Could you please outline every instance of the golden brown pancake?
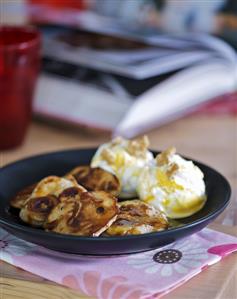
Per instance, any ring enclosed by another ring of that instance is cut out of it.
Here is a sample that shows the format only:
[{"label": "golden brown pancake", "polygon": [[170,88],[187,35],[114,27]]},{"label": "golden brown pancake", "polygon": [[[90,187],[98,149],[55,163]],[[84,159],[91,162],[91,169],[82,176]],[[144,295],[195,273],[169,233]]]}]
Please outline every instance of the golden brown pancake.
[{"label": "golden brown pancake", "polygon": [[23,207],[27,200],[31,195],[36,185],[37,184],[33,184],[33,185],[28,186],[22,190],[18,192],[15,196],[15,197],[10,200],[10,205],[15,208],[21,209]]},{"label": "golden brown pancake", "polygon": [[47,218],[47,217],[50,212],[58,203],[59,202],[57,197],[53,195],[46,195],[48,196],[37,197],[28,199],[26,203],[22,209],[21,210],[19,215],[22,220],[27,223],[35,227],[42,227]]},{"label": "golden brown pancake", "polygon": [[48,176],[44,178],[36,185],[36,186],[32,193],[31,197],[41,197],[49,195],[59,196],[60,193],[64,190],[70,187],[77,186],[78,186],[77,182],[70,179],[65,178],[56,176]]},{"label": "golden brown pancake", "polygon": [[70,175],[66,176],[68,177],[62,178],[55,176],[49,176],[44,178],[40,181],[37,183],[31,185],[18,192],[15,197],[10,200],[10,205],[15,208],[22,209],[29,197],[43,197],[49,195],[49,194],[57,196],[61,192],[68,187],[73,186],[77,186],[81,188],[82,190],[87,191],[84,187],[78,185],[78,184],[74,176]]},{"label": "golden brown pancake", "polygon": [[59,197],[59,204],[51,211],[45,224],[46,230],[64,234],[69,234],[81,236],[99,236],[104,231],[115,221],[118,213],[117,200],[111,195],[102,191],[92,192],[82,192],[78,187],[72,187],[63,191]]},{"label": "golden brown pancake", "polygon": [[79,184],[81,185],[89,191],[104,191],[109,193],[113,195],[114,196],[118,196],[120,192],[120,183],[117,177],[113,174],[101,168],[97,167],[93,168],[89,166],[78,166],[69,173],[70,174],[74,176],[78,183]]},{"label": "golden brown pancake", "polygon": [[168,222],[164,214],[159,210],[139,200],[127,200],[119,203],[119,207],[120,211],[116,221],[107,229],[106,234],[110,236],[121,235],[134,235],[164,230],[168,227]]}]

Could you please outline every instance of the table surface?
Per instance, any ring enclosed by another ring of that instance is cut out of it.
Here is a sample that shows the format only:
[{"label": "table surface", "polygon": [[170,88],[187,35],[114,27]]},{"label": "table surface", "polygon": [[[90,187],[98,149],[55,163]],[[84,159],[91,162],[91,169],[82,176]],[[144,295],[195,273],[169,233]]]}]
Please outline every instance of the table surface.
[{"label": "table surface", "polygon": [[[235,225],[237,225],[236,200],[237,172],[236,174],[237,132],[237,118],[232,116],[211,116],[192,115],[155,130],[148,134],[151,142],[151,148],[161,150],[171,145],[175,145],[179,153],[193,158],[209,165],[221,172],[230,182],[233,189],[231,203],[224,213],[215,220],[214,225],[214,229],[237,235],[237,231]],[[96,146],[110,139],[110,135],[107,133],[95,132],[82,128],[71,130],[71,129],[36,121],[34,121],[30,128],[25,141],[23,145],[18,148],[0,153],[0,164],[1,166],[24,157],[40,153],[63,149]],[[181,287],[175,290],[170,294],[166,295],[165,298],[183,298],[224,298],[232,299],[236,298],[237,291],[235,282],[237,278],[237,255],[233,254],[221,262],[211,267],[194,278]],[[42,298],[43,293],[45,298],[89,298],[82,295],[78,296],[77,292],[58,285],[2,262],[0,276],[0,299],[17,298]],[[223,223],[233,225],[231,226],[223,226]]]}]

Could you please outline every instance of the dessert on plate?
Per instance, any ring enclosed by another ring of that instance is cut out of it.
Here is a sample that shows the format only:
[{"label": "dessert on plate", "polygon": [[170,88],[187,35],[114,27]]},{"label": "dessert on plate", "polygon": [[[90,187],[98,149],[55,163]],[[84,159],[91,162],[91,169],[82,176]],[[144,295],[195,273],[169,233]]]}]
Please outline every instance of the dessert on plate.
[{"label": "dessert on plate", "polygon": [[[22,221],[31,226],[44,229],[49,232],[72,235],[97,237],[101,235],[109,237],[116,236],[134,235],[161,231],[170,228],[171,219],[178,219],[190,216],[199,211],[205,204],[207,198],[203,173],[193,162],[185,159],[176,153],[176,149],[172,147],[160,153],[155,158],[148,148],[149,142],[147,136],[132,140],[127,140],[120,137],[100,146],[91,160],[91,165],[77,165],[62,177],[53,175],[43,178],[38,182],[18,192],[10,202],[11,206],[20,210],[18,215]],[[173,226],[176,221],[172,220]]]},{"label": "dessert on plate", "polygon": [[116,138],[111,141],[100,146],[92,159],[91,163],[91,167],[99,167],[108,171],[112,173],[117,176],[120,182],[121,186],[121,192],[119,196],[121,198],[133,198],[137,196],[137,185],[138,179],[144,167],[150,165],[153,161],[153,154],[148,150],[149,142],[148,138],[145,136],[132,140],[127,140],[123,138],[119,137]]},{"label": "dessert on plate", "polygon": [[109,193],[117,197],[120,193],[120,189],[121,189],[120,183],[117,177],[113,174],[101,168],[97,167],[93,168],[87,165],[83,165],[85,166],[79,166],[70,171],[68,175],[65,176],[68,177],[73,176],[76,180],[76,182],[85,188],[89,191],[104,191]]},{"label": "dessert on plate", "polygon": [[151,205],[147,204],[139,199],[133,200],[127,200],[119,203],[119,212],[116,221],[107,229],[106,234],[111,236],[118,235],[132,235],[148,233],[152,232],[161,231],[168,228],[168,221],[165,215],[158,209]]},{"label": "dessert on plate", "polygon": [[206,199],[204,176],[201,170],[191,161],[186,160],[176,153],[176,148],[171,147],[156,156],[156,164],[149,167],[144,168],[139,178],[138,187],[137,191],[141,200],[154,206],[164,212],[167,217],[175,219],[187,217],[199,211],[204,206]]}]

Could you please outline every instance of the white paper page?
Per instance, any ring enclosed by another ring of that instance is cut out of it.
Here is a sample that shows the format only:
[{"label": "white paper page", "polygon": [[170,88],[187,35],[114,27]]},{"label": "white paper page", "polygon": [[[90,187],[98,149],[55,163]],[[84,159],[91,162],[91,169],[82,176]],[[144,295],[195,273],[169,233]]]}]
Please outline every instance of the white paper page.
[{"label": "white paper page", "polygon": [[189,34],[187,33],[179,35],[179,34],[174,35],[168,34],[170,35],[162,34],[160,35],[156,34],[152,36],[145,37],[145,39],[149,44],[154,45],[162,45],[163,47],[167,47],[178,50],[185,50],[189,49],[193,47],[194,49],[197,45],[197,42],[192,40],[193,39],[189,38]]},{"label": "white paper page", "polygon": [[197,105],[219,95],[237,90],[237,82],[235,74],[236,69],[232,66],[223,64],[223,62],[216,60],[208,63],[208,64],[196,66],[187,70],[182,71],[159,85],[154,87],[142,95],[134,104],[129,111],[126,116],[117,127],[114,133],[116,135],[120,135],[131,138],[138,134],[143,133],[147,130],[159,125],[163,124],[178,117]]},{"label": "white paper page", "polygon": [[128,64],[126,63],[132,64],[141,61],[154,59],[161,58],[161,60],[164,56],[168,56],[177,53],[177,51],[176,50],[172,50],[155,48],[146,48],[148,49],[130,50],[122,50],[100,51],[88,49],[84,49],[84,51],[85,55],[90,56],[98,57],[98,59],[108,62],[116,64]]},{"label": "white paper page", "polygon": [[224,60],[228,63],[232,63],[231,64],[236,67],[236,72],[237,70],[237,54],[235,50],[228,44],[224,41],[220,39],[207,34],[195,33],[197,34],[190,34],[185,38],[189,41],[193,41],[197,45],[201,45],[206,48],[206,49],[211,51],[220,57],[225,59]]},{"label": "white paper page", "polygon": [[64,46],[60,43],[56,43],[48,41],[45,42],[43,50],[45,56],[53,59],[57,59],[64,62],[72,63],[76,65],[80,65],[107,72],[111,72],[117,74],[139,79],[147,78],[153,76],[157,76],[168,72],[177,70],[188,66],[201,61],[213,55],[210,51],[199,50],[187,52],[170,52],[169,55],[164,55],[164,53],[156,58],[140,63],[130,64],[126,63],[125,65],[118,61],[117,62],[113,61],[113,62],[103,58],[99,57],[92,51],[80,48],[71,48]]},{"label": "white paper page", "polygon": [[46,75],[41,75],[38,82],[34,99],[33,111],[36,114],[42,115],[49,118],[54,118],[63,121],[70,122],[76,124],[82,124],[102,129],[111,130],[115,128],[115,127],[131,106],[132,101],[125,97],[122,100],[120,97],[87,85],[63,79],[63,78]]}]

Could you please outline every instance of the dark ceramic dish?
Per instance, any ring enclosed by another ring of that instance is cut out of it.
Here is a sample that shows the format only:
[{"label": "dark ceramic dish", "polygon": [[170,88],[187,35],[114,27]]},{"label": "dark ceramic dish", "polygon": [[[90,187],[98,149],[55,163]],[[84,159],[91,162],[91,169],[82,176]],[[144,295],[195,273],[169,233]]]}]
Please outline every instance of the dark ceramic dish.
[{"label": "dark ceramic dish", "polygon": [[207,191],[207,201],[203,209],[191,217],[183,218],[178,222],[178,226],[161,232],[150,233],[146,234],[120,237],[80,237],[46,232],[40,229],[30,227],[21,222],[14,209],[9,208],[9,199],[16,194],[16,192],[48,175],[63,175],[68,171],[74,167],[81,164],[89,164],[92,157],[96,149],[79,149],[50,153],[32,157],[10,164],[0,169],[0,226],[11,233],[20,238],[47,248],[63,252],[78,254],[103,255],[132,253],[149,250],[165,245],[192,234],[202,229],[215,219],[226,207],[229,203],[231,190],[229,184],[223,176],[213,169],[200,163],[194,161],[201,169],[204,172]]}]

